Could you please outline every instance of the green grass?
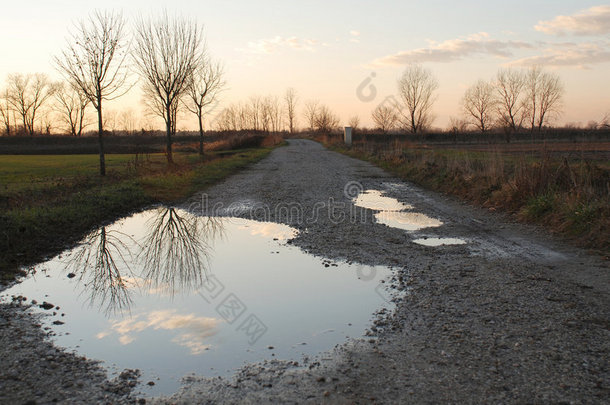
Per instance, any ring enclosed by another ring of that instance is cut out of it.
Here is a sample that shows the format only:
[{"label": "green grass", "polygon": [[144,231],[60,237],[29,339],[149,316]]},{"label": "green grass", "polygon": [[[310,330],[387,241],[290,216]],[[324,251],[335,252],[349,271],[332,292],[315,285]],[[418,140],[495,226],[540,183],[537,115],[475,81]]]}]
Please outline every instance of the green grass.
[{"label": "green grass", "polygon": [[203,163],[196,154],[175,154],[175,165],[168,166],[162,153],[141,158],[137,166],[134,161],[134,155],[107,155],[107,177],[98,176],[98,156],[90,155],[0,156],[0,281],[12,280],[19,272],[19,268],[39,261],[46,256],[57,253],[80,239],[93,228],[156,203],[169,204],[183,200],[199,190],[206,188],[267,155],[273,148],[259,148],[234,151],[230,153],[211,153]]}]

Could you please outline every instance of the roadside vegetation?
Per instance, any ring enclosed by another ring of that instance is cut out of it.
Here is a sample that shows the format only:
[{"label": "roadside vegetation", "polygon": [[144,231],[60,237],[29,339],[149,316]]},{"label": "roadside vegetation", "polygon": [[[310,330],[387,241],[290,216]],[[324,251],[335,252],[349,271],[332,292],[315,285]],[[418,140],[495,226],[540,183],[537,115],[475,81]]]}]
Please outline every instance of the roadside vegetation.
[{"label": "roadside vegetation", "polygon": [[370,142],[363,140],[355,142],[351,148],[346,147],[340,137],[317,137],[326,145],[339,152],[374,163],[397,176],[427,188],[453,195],[495,211],[503,211],[513,215],[517,220],[543,225],[553,232],[571,240],[580,246],[594,250],[606,256],[610,256],[610,166],[607,152],[609,143],[539,143],[516,145],[472,145],[460,147],[415,143],[388,138],[387,142]]},{"label": "roadside vegetation", "polygon": [[175,152],[174,163],[168,166],[165,155],[161,153],[140,154],[114,154],[106,156],[107,172],[103,177],[99,175],[99,162],[96,155],[0,155],[0,276],[0,281],[10,281],[18,272],[20,267],[34,263],[48,256],[59,252],[67,246],[76,242],[87,232],[95,227],[157,203],[169,204],[183,200],[197,191],[204,189],[267,155],[273,147],[281,142],[281,138],[276,136],[243,136],[241,143],[229,137],[224,145],[208,145],[211,149],[216,147],[217,151],[206,151],[206,158],[202,161],[196,149],[192,152]]}]

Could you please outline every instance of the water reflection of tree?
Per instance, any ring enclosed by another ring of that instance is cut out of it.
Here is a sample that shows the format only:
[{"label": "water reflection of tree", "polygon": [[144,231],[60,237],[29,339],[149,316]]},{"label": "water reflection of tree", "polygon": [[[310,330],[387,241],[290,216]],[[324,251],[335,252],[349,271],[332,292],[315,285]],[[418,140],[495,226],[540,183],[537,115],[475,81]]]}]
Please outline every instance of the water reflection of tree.
[{"label": "water reflection of tree", "polygon": [[152,287],[161,289],[172,295],[179,291],[193,290],[200,288],[207,274],[208,262],[211,249],[210,241],[224,232],[219,218],[209,217],[200,217],[171,208],[160,208],[157,214],[149,223],[148,235],[143,244],[143,249],[140,254],[142,260],[143,270],[142,276]]},{"label": "water reflection of tree", "polygon": [[87,236],[80,248],[78,248],[70,261],[69,268],[73,269],[73,272],[79,275],[79,279],[88,291],[90,305],[99,305],[107,314],[129,309],[132,302],[128,283],[123,272],[125,271],[131,275],[129,264],[131,255],[129,248],[124,241],[132,240],[128,235],[112,230],[107,232],[106,227],[102,227]]}]

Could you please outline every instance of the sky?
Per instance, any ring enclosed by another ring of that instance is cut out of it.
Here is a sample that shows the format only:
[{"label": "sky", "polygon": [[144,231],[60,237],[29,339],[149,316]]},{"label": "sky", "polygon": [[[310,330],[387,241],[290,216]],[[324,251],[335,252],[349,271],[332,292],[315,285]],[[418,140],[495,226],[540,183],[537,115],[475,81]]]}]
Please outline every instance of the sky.
[{"label": "sky", "polygon": [[[419,63],[432,71],[439,83],[434,111],[436,127],[446,127],[451,117],[461,117],[460,100],[466,88],[479,79],[491,80],[500,68],[512,67],[523,68],[536,64],[559,75],[565,86],[562,114],[554,124],[579,123],[602,119],[610,110],[610,4],[584,0],[442,1],[438,0],[366,1],[260,1],[154,0],[106,1],[102,4],[82,1],[33,0],[5,3],[0,18],[0,88],[4,87],[4,77],[13,72],[44,72],[58,81],[61,77],[52,65],[52,58],[65,47],[68,31],[77,20],[86,18],[98,5],[106,9],[121,10],[129,19],[160,13],[163,9],[193,18],[203,25],[208,48],[213,57],[224,64],[227,87],[222,96],[218,111],[224,106],[256,95],[281,97],[289,87],[296,89],[299,99],[299,113],[307,100],[319,100],[338,114],[345,125],[350,117],[357,115],[363,125],[371,125],[370,113],[389,96],[396,96],[397,80],[409,63]],[[132,91],[107,107],[116,111],[130,108],[139,114],[143,109],[137,84]],[[194,127],[194,121],[186,119],[178,123],[178,128],[187,129]]]}]

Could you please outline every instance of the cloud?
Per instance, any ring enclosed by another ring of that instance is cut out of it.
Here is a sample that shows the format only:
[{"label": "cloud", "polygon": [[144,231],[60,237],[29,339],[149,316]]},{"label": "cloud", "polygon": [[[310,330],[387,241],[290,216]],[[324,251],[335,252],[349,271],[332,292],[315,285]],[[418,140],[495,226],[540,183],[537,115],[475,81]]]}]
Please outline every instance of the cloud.
[{"label": "cloud", "polygon": [[535,28],[537,30],[549,34],[564,35],[568,33],[576,35],[601,35],[610,33],[610,5],[603,5],[592,7],[570,16],[558,16],[549,21],[539,21]]},{"label": "cloud", "polygon": [[283,48],[289,48],[299,50],[314,51],[317,46],[322,45],[318,40],[312,39],[301,39],[293,36],[286,38],[281,36],[277,36],[270,39],[262,39],[255,41],[249,42],[247,46],[247,51],[256,54],[271,54],[276,52]]},{"label": "cloud", "polygon": [[610,44],[598,43],[559,43],[555,44],[547,44],[546,48],[542,50],[542,54],[519,59],[510,63],[512,65],[529,66],[533,65],[556,66],[571,66],[581,68],[587,68],[595,64],[610,62]]},{"label": "cloud", "polygon": [[[136,340],[136,334],[148,329],[157,329],[168,330],[178,332],[171,341],[177,344],[188,348],[193,355],[200,354],[211,346],[204,341],[218,332],[218,327],[221,321],[215,318],[202,317],[198,317],[193,314],[183,315],[178,314],[173,311],[165,310],[167,311],[154,311],[145,316],[141,315],[130,319],[114,322],[111,327],[111,330],[119,335],[119,342],[123,345],[128,345]],[[103,331],[96,335],[98,339],[102,339],[110,335],[111,331]]]},{"label": "cloud", "polygon": [[374,60],[372,65],[381,66],[391,66],[402,65],[414,62],[435,62],[444,63],[451,62],[463,59],[468,56],[481,55],[491,55],[506,58],[512,56],[512,49],[534,48],[531,44],[519,41],[502,41],[491,39],[487,33],[482,32],[462,38],[448,40],[438,43],[432,41],[429,47],[403,51]]},{"label": "cloud", "polygon": [[350,35],[355,36],[355,37],[360,36],[360,32],[356,30],[352,30],[348,33],[350,33]]}]

